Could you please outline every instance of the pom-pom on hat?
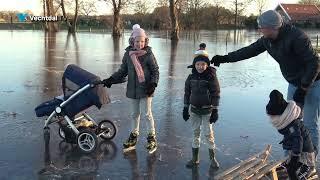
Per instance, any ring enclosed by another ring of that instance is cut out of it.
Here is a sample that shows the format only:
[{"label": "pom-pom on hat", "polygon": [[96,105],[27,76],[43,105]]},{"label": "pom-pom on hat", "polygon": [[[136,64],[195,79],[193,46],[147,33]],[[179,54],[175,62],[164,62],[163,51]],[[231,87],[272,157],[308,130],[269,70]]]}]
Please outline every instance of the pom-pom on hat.
[{"label": "pom-pom on hat", "polygon": [[199,61],[203,61],[207,63],[209,67],[210,65],[210,61],[208,57],[209,56],[207,51],[205,50],[206,46],[206,44],[205,43],[201,43],[199,46],[199,48],[196,52],[195,50],[194,57],[194,59],[192,65],[190,65],[186,68],[193,68],[195,67],[195,63]]},{"label": "pom-pom on hat", "polygon": [[207,51],[205,50],[206,46],[206,44],[205,43],[201,43],[199,46],[199,48],[196,52],[195,50],[194,57],[195,58],[199,56],[204,56],[208,57],[209,56]]}]

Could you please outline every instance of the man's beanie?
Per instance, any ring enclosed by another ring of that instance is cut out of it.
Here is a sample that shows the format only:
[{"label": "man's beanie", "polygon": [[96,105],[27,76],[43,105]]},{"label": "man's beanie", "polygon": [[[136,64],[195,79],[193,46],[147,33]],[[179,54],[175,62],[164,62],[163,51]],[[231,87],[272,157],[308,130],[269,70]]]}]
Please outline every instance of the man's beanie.
[{"label": "man's beanie", "polygon": [[282,93],[277,90],[274,90],[270,93],[269,97],[270,99],[266,107],[267,114],[272,115],[281,115],[285,110],[288,104],[284,99]]},{"label": "man's beanie", "polygon": [[277,29],[281,27],[283,23],[283,19],[279,13],[277,11],[273,10],[268,10],[260,15],[257,20],[259,29],[260,28],[272,28]]}]

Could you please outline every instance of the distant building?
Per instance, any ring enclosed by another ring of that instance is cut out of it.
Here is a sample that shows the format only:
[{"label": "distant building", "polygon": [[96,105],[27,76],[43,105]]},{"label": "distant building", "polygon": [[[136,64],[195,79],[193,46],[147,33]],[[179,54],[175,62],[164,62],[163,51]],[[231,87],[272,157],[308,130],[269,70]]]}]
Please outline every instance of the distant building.
[{"label": "distant building", "polygon": [[295,4],[284,4],[280,3],[276,8],[276,12],[277,10],[283,17],[285,21],[294,24],[302,25],[306,27],[314,26],[319,27],[320,27],[320,8],[315,5]]}]

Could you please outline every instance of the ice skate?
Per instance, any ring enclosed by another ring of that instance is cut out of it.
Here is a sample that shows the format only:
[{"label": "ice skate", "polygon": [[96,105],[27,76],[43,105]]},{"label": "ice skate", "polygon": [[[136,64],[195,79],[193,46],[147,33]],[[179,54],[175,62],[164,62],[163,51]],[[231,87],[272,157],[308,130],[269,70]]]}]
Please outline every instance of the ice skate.
[{"label": "ice skate", "polygon": [[130,135],[126,142],[123,143],[123,151],[124,153],[134,150],[136,145],[137,141],[138,134],[133,132],[131,133],[130,134]]},{"label": "ice skate", "polygon": [[146,147],[150,155],[151,154],[155,152],[157,148],[157,144],[155,135],[150,133],[149,132],[147,139],[147,145]]}]

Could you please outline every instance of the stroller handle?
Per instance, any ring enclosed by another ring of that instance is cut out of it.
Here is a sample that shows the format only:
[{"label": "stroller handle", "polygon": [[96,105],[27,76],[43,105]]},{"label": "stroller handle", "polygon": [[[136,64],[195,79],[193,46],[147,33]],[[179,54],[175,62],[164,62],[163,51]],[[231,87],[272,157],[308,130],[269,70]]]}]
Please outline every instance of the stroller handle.
[{"label": "stroller handle", "polygon": [[103,81],[99,80],[95,81],[90,84],[90,87],[94,87],[98,85],[103,84]]},{"label": "stroller handle", "polygon": [[60,107],[64,107],[65,105],[66,104],[76,97],[77,96],[88,89],[95,87],[97,85],[90,84],[88,84],[78,90],[67,99],[67,100],[62,103],[61,103]]}]

